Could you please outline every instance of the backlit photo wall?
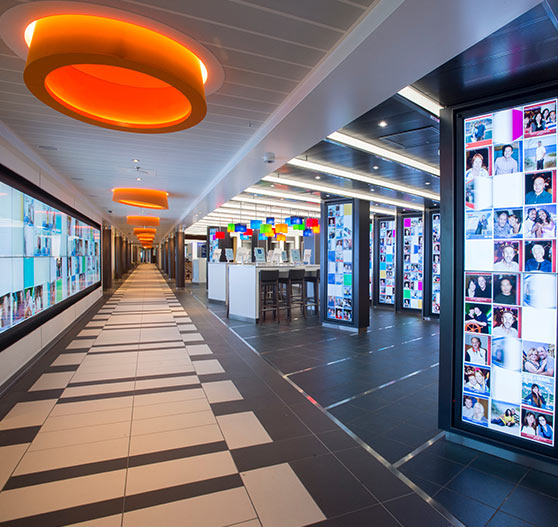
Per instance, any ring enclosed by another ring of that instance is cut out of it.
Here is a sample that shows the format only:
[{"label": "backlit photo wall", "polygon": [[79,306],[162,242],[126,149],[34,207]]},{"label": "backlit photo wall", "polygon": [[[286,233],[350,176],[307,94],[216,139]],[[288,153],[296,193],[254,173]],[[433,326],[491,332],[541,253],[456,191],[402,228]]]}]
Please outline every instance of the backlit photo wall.
[{"label": "backlit photo wall", "polygon": [[75,294],[100,281],[100,230],[61,211],[0,181],[0,332],[5,332]]},{"label": "backlit photo wall", "polygon": [[556,223],[556,98],[473,117],[464,121],[464,166],[463,171],[465,222],[465,254],[462,369],[462,421],[527,441],[554,446],[556,372],[555,368],[557,328]]},{"label": "backlit photo wall", "polygon": [[422,309],[423,295],[423,249],[424,245],[423,234],[423,221],[421,217],[404,217],[403,222],[404,231],[403,234],[403,308]]},{"label": "backlit photo wall", "polygon": [[396,263],[395,259],[396,243],[396,224],[395,220],[381,220],[379,223],[380,228],[379,237],[379,285],[378,297],[379,303],[393,305],[395,302],[395,271]]}]

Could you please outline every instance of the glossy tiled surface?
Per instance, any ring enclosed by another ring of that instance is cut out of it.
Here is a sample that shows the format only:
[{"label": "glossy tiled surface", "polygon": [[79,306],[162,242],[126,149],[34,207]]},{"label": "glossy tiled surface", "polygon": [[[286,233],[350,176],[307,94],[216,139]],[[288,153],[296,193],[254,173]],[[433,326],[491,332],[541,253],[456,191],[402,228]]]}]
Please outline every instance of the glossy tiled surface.
[{"label": "glossy tiled surface", "polygon": [[[153,265],[140,266],[96,312],[87,315],[0,400],[0,527],[82,525],[103,527],[157,525],[296,527],[306,525],[402,525],[390,501],[416,496],[413,508],[436,525],[450,525],[449,521],[405,484],[400,477],[372,456],[222,324],[191,295],[181,297],[181,303]],[[365,462],[368,481],[357,473]]]},{"label": "glossy tiled surface", "polygon": [[[179,298],[184,302],[190,294],[212,311],[231,332],[238,335],[277,370],[317,402],[332,418],[337,420],[371,448],[375,455],[362,456],[362,448],[349,445],[341,432],[329,429],[325,421],[319,437],[334,452],[338,461],[358,478],[391,513],[390,519],[383,517],[379,509],[363,510],[346,517],[346,523],[331,521],[331,525],[388,525],[395,518],[399,525],[422,526],[445,525],[446,520],[423,509],[423,500],[414,492],[403,492],[407,487],[398,479],[386,476],[387,467],[406,477],[463,525],[474,527],[526,526],[555,523],[558,512],[558,478],[446,441],[437,426],[438,352],[439,329],[437,320],[424,321],[415,315],[379,309],[371,311],[371,324],[367,335],[357,335],[321,326],[317,317],[295,318],[291,323],[255,325],[227,319],[223,305],[207,302],[204,287],[191,286]],[[377,462],[378,455],[386,463],[380,468]],[[297,412],[304,419],[302,406]]]}]

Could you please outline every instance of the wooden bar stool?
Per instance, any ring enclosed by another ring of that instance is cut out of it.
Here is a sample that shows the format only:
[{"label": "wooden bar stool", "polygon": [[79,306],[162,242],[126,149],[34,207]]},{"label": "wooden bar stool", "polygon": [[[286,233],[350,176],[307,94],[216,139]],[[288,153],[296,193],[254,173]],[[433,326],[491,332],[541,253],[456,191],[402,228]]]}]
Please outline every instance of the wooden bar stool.
[{"label": "wooden bar stool", "polygon": [[313,284],[313,296],[308,297],[306,298],[305,309],[309,308],[314,308],[315,314],[319,316],[319,307],[320,303],[319,298],[320,272],[320,269],[315,270],[306,270],[304,278],[304,288],[306,295],[308,290],[308,284]]},{"label": "wooden bar stool", "polygon": [[279,322],[280,317],[279,312],[279,270],[262,270],[259,274],[259,322],[264,323],[267,311],[273,311],[274,318]]}]

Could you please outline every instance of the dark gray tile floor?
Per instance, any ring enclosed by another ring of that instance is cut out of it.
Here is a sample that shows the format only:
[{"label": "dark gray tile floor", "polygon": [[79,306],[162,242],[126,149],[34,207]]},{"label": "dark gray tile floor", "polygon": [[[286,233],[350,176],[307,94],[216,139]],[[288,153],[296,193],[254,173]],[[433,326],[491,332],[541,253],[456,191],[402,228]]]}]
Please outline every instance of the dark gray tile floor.
[{"label": "dark gray tile floor", "polygon": [[[187,286],[184,297],[191,294],[286,378],[327,410],[328,414],[353,433],[386,461],[387,466],[360,447],[350,446],[346,435],[319,422],[323,430],[319,436],[341,463],[353,473],[393,515],[385,518],[385,511],[355,494],[353,505],[363,508],[360,512],[344,513],[340,509],[335,520],[328,520],[327,525],[397,525],[393,518],[402,525],[435,526],[446,521],[431,510],[422,510],[424,501],[399,479],[391,477],[393,469],[399,471],[466,526],[513,527],[536,525],[554,525],[558,516],[558,478],[446,441],[437,426],[439,329],[438,320],[425,321],[414,314],[372,309],[369,333],[358,335],[321,326],[318,317],[295,316],[290,323],[254,325],[227,319],[224,305],[208,302],[204,286]],[[320,479],[335,476],[335,464],[328,456],[324,456],[323,474],[313,475],[304,472],[303,463],[297,472],[300,477]],[[432,445],[419,452],[413,452],[433,438]],[[307,419],[302,406],[298,416]]]}]

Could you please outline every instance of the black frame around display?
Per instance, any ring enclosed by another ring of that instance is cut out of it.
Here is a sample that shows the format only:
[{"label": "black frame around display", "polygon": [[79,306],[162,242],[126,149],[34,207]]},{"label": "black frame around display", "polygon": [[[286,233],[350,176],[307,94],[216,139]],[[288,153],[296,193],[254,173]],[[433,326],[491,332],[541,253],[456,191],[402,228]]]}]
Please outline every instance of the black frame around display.
[{"label": "black frame around display", "polygon": [[[466,118],[493,112],[503,109],[558,97],[558,84],[551,84],[444,109],[441,115],[441,140],[440,144],[441,160],[441,216],[443,220],[441,228],[442,278],[443,285],[441,303],[444,307],[440,316],[440,334],[444,336],[440,341],[440,377],[439,424],[441,428],[468,439],[477,440],[492,446],[503,448],[516,453],[528,455],[542,461],[555,463],[558,458],[558,440],[552,447],[495,431],[489,428],[479,427],[461,420],[463,361],[463,339],[464,275],[465,269],[463,240],[465,239],[463,170],[464,162],[464,140],[463,125]],[[556,430],[554,422],[554,435]]]},{"label": "black frame around display", "polygon": [[[397,222],[397,215],[392,216],[374,216],[374,243],[373,256],[374,260],[373,269],[373,306],[391,310],[396,310],[397,296],[397,287],[398,259],[397,241],[398,237]],[[395,283],[396,281],[394,300],[393,304],[379,303],[380,279],[380,221],[393,221],[395,224],[396,237],[395,250]]]},{"label": "black frame around display", "polygon": [[[436,208],[437,209],[426,209],[424,217],[424,233],[425,238],[424,253],[424,277],[429,278],[423,280],[423,312],[425,317],[433,317],[437,318],[441,315],[438,313],[434,313],[432,309],[432,296],[433,292],[432,288],[433,270],[433,245],[432,241],[433,229],[433,215],[441,215],[440,210]],[[429,300],[425,303],[424,299],[428,299]]]},{"label": "black frame around display", "polygon": [[[426,273],[425,264],[425,221],[424,214],[418,213],[402,213],[397,215],[396,229],[397,237],[397,241],[396,245],[398,254],[396,260],[397,264],[396,271],[396,286],[398,290],[396,294],[398,310],[418,313],[424,311],[424,300],[425,296],[424,285]],[[404,223],[407,218],[411,219],[418,218],[422,220],[423,238],[423,248],[422,279],[423,286],[421,308],[408,307],[404,306],[404,255],[404,245],[405,239],[404,230],[405,228]]]},{"label": "black frame around display", "polygon": [[[0,164],[0,181],[63,212],[99,230],[100,234],[100,261],[101,267],[99,276],[103,277],[102,256],[104,250],[102,230],[100,225],[86,216],[45,191],[2,164]],[[0,352],[7,348],[74,304],[101,286],[100,280],[81,291],[45,309],[39,313],[5,331],[0,334]]]}]

